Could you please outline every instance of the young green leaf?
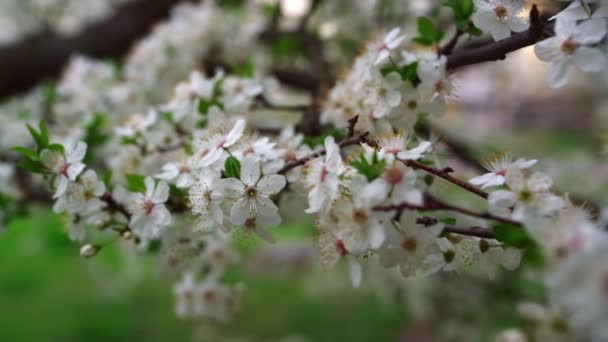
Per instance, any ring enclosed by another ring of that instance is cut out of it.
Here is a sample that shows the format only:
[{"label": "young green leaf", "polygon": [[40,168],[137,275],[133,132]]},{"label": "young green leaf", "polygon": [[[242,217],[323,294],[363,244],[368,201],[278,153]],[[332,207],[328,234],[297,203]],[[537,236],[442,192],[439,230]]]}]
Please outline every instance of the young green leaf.
[{"label": "young green leaf", "polygon": [[145,176],[137,174],[128,174],[126,177],[127,182],[126,189],[131,192],[145,192]]},{"label": "young green leaf", "polygon": [[425,17],[419,17],[417,22],[419,34],[419,36],[413,39],[415,42],[422,45],[429,46],[433,45],[439,42],[443,38],[444,34],[442,31],[436,28],[431,20]]},{"label": "young green leaf", "polygon": [[237,158],[233,156],[230,156],[226,159],[224,167],[226,174],[228,178],[235,178],[240,179],[240,174],[241,166],[240,162]]},{"label": "young green leaf", "polygon": [[387,165],[386,160],[382,159],[379,159],[377,154],[375,151],[372,156],[371,162],[367,160],[363,154],[360,155],[359,158],[351,162],[351,165],[361,174],[365,176],[370,182],[378,178],[384,171]]},{"label": "young green leaf", "polygon": [[27,158],[34,160],[38,160],[39,156],[37,152],[24,147],[18,146],[16,146],[11,148],[11,150]]}]

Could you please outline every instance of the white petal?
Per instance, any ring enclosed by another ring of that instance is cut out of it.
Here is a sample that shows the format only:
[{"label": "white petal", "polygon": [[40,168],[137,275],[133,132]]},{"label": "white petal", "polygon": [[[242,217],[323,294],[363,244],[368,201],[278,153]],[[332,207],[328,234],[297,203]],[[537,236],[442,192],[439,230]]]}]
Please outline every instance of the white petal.
[{"label": "white petal", "polygon": [[526,161],[523,159],[518,159],[515,163],[515,165],[521,169],[526,169],[531,167],[537,163],[538,161],[535,159],[527,161]]},{"label": "white petal", "polygon": [[220,148],[213,148],[201,159],[200,163],[200,167],[206,167],[212,164],[221,158],[221,157],[224,152],[224,150]]},{"label": "white petal", "polygon": [[253,186],[257,183],[260,178],[261,169],[260,168],[260,162],[252,158],[247,157],[242,160],[241,171],[241,180],[245,185],[249,186]]},{"label": "white petal", "polygon": [[518,17],[516,17],[507,21],[507,25],[511,31],[517,32],[521,32],[527,30],[529,26],[529,23],[523,19]]},{"label": "white petal", "polygon": [[605,19],[593,19],[584,21],[576,27],[576,32],[574,36],[574,39],[577,43],[585,45],[590,45],[595,44],[599,42],[603,39],[607,32],[607,25]]},{"label": "white petal", "polygon": [[70,165],[68,169],[67,170],[67,175],[69,180],[74,181],[76,178],[82,171],[85,167],[86,166],[82,163],[78,162],[75,163]]},{"label": "white petal", "polygon": [[53,197],[54,199],[58,198],[64,194],[67,188],[68,183],[68,179],[63,175],[58,175],[55,181],[56,191]]},{"label": "white petal", "polygon": [[500,190],[490,193],[488,200],[489,204],[493,207],[498,208],[509,208],[514,205],[516,200],[515,195],[513,192],[503,190]]},{"label": "white petal", "polygon": [[562,38],[568,38],[575,34],[576,34],[577,29],[576,20],[572,20],[568,18],[560,18],[556,21],[555,30],[556,36]]},{"label": "white petal", "polygon": [[490,33],[495,41],[499,41],[507,38],[511,36],[511,31],[509,27],[503,24],[495,24],[489,28]]},{"label": "white petal", "polygon": [[549,73],[549,83],[552,88],[559,88],[565,86],[568,81],[570,73],[570,66],[568,62],[564,61],[561,62],[553,63],[550,68]]},{"label": "white petal", "polygon": [[231,223],[235,225],[243,225],[250,215],[249,207],[246,202],[245,198],[241,198],[231,207],[230,215]]},{"label": "white petal", "polygon": [[503,185],[505,183],[505,179],[503,176],[499,175],[493,175],[495,176],[491,178],[481,187],[484,188],[484,189],[490,187]]},{"label": "white petal", "polygon": [[286,184],[286,178],[282,175],[275,174],[271,175],[268,175],[261,178],[257,186],[258,189],[265,194],[269,195],[273,195],[278,193],[284,188]]},{"label": "white petal", "polygon": [[246,125],[246,121],[243,119],[238,119],[234,126],[227,135],[226,138],[225,142],[223,146],[228,147],[235,143],[243,134]]},{"label": "white petal", "polygon": [[540,42],[535,45],[534,50],[537,57],[542,61],[546,62],[550,62],[558,60],[562,56],[561,45],[561,41],[558,37],[553,37]]},{"label": "white petal", "polygon": [[370,225],[368,235],[369,242],[372,249],[377,249],[381,247],[385,240],[386,235],[385,234],[384,228],[381,224],[377,223]]},{"label": "white petal", "polygon": [[399,35],[400,29],[401,28],[397,27],[393,29],[384,37],[383,42],[385,43],[389,43],[392,41]]},{"label": "white petal", "polygon": [[156,204],[158,204],[166,202],[169,196],[169,188],[168,184],[164,181],[159,181],[159,183],[157,184],[152,197],[152,201]]},{"label": "white petal", "polygon": [[325,201],[325,197],[323,192],[320,187],[321,186],[316,186],[309,192],[308,196],[309,208],[305,210],[306,213],[311,214],[319,211],[323,205]]},{"label": "white petal", "polygon": [[362,274],[362,268],[359,262],[354,257],[350,256],[347,259],[349,269],[349,273],[351,281],[352,286],[356,288],[360,286]]},{"label": "white petal", "polygon": [[506,248],[501,259],[501,265],[507,269],[512,271],[519,267],[521,260],[522,256],[522,252],[518,249],[514,248]]},{"label": "white petal", "polygon": [[147,198],[151,198],[153,194],[155,186],[155,182],[152,177],[147,177],[144,179],[145,191],[145,195]]},{"label": "white petal", "polygon": [[81,141],[80,141],[78,142],[77,142],[75,147],[73,151],[72,151],[66,156],[66,160],[70,163],[73,163],[81,161],[84,157],[86,153],[87,148],[87,144]]},{"label": "white petal", "polygon": [[384,49],[380,51],[379,51],[378,55],[374,63],[374,65],[378,65],[382,63],[386,60],[387,60],[390,54],[388,50]]},{"label": "white petal", "polygon": [[596,48],[586,47],[578,47],[573,56],[573,60],[576,66],[582,70],[586,72],[597,72],[602,70],[606,66],[606,62],[608,57],[600,50]]},{"label": "white petal", "polygon": [[151,213],[151,217],[152,216],[155,223],[160,226],[165,226],[170,224],[171,220],[171,215],[170,213],[164,205],[155,205]]},{"label": "white petal", "polygon": [[492,173],[487,173],[470,179],[468,182],[471,184],[478,186],[482,185],[488,182],[493,178],[497,175],[496,174],[491,172]]},{"label": "white petal", "polygon": [[219,183],[214,193],[215,195],[216,191],[219,197],[227,197],[232,198],[239,197],[243,194],[245,185],[239,180],[235,178],[227,178],[219,180]]}]

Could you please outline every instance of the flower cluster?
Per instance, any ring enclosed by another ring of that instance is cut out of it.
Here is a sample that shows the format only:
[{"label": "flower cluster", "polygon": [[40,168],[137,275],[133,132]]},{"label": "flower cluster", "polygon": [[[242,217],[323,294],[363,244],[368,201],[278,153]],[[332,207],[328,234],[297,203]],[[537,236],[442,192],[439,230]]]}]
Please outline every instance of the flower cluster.
[{"label": "flower cluster", "polygon": [[[506,154],[484,163],[489,172],[464,182],[445,167],[440,143],[420,132],[419,125],[427,115],[442,116],[454,88],[446,49],[421,49],[419,45],[436,46],[444,35],[421,19],[421,36],[410,41],[400,27],[370,41],[336,85],[330,89],[320,111],[320,122],[336,128],[313,138],[302,135],[292,123],[269,125],[264,108],[273,106],[272,95],[289,91],[268,74],[263,62],[244,71],[229,67],[208,73],[195,69],[225,33],[236,29],[218,19],[222,10],[211,2],[183,5],[135,47],[119,71],[109,64],[78,57],[73,59],[54,92],[40,90],[2,109],[6,110],[29,102],[32,115],[24,118],[35,145],[28,143],[0,115],[0,138],[21,146],[13,149],[22,156],[21,168],[39,174],[52,191],[53,210],[70,221],[69,237],[81,243],[81,256],[92,257],[118,236],[123,243],[158,251],[161,270],[174,278],[177,315],[225,322],[236,312],[243,287],[224,283],[225,271],[241,259],[231,244],[234,234],[252,234],[270,243],[275,242],[272,232],[290,213],[283,204],[284,195],[295,197],[303,211],[314,218],[317,232],[315,242],[323,268],[331,270],[342,260],[349,269],[352,285],[362,284],[364,270],[375,265],[398,271],[405,278],[428,276],[438,272],[480,271],[493,279],[499,267],[514,271],[531,251],[537,250],[545,261],[541,275],[550,293],[551,314],[561,317],[574,336],[598,341],[606,338],[608,271],[602,261],[608,250],[608,236],[597,220],[554,189],[552,177],[536,169],[538,160],[515,159]],[[537,43],[536,52],[541,60],[552,62],[551,85],[564,85],[571,63],[585,71],[599,71],[606,63],[606,54],[597,47],[606,37],[605,2],[594,12],[582,16],[576,1],[555,18],[555,36]],[[475,25],[500,42],[528,29],[529,23],[519,17],[524,1],[476,0],[459,35]],[[470,209],[443,200],[437,183],[446,181],[484,200],[482,208]],[[8,185],[15,176],[14,164],[4,163],[0,165],[0,193],[15,193]],[[262,33],[258,20],[253,20],[234,36],[249,38]],[[241,57],[248,55],[239,40],[225,42],[226,50]],[[31,125],[50,111],[57,119],[49,131],[43,121],[36,129]],[[540,326],[548,325],[548,315],[536,315]],[[512,340],[524,333],[509,331],[502,336]],[[247,15],[259,20],[258,8]]]}]

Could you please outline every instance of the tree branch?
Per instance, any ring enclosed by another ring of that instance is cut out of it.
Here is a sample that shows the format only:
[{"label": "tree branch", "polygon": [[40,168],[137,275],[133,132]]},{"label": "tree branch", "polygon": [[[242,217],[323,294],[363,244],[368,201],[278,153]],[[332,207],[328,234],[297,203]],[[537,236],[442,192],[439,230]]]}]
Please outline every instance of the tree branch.
[{"label": "tree branch", "polygon": [[541,19],[539,11],[536,5],[533,5],[530,12],[530,28],[526,31],[514,34],[510,37],[503,40],[475,48],[467,49],[460,49],[449,55],[447,61],[447,68],[453,70],[469,65],[491,61],[504,60],[508,53],[530,46],[547,37],[545,31],[548,26],[546,21]]},{"label": "tree branch", "polygon": [[444,179],[482,198],[487,199],[488,197],[488,193],[464,181],[450,175],[450,172],[454,171],[450,168],[446,168],[442,170],[437,169],[414,160],[399,160],[407,166],[412,168],[419,169]]},{"label": "tree branch", "polygon": [[379,211],[400,211],[405,210],[428,211],[450,211],[473,217],[499,222],[513,225],[521,227],[522,223],[508,218],[497,216],[487,212],[479,212],[453,205],[442,201],[431,195],[432,194],[425,193],[424,198],[424,202],[422,205],[418,205],[405,202],[393,205],[381,205],[373,207],[374,210]]},{"label": "tree branch", "polygon": [[0,47],[0,100],[7,97],[29,89],[45,79],[57,77],[70,58],[74,54],[82,54],[98,58],[113,58],[120,57],[128,52],[134,42],[147,33],[156,22],[168,16],[171,8],[178,3],[187,0],[132,0],[116,8],[115,13],[100,21],[87,25],[81,32],[76,35],[66,37],[46,32],[14,44]]}]

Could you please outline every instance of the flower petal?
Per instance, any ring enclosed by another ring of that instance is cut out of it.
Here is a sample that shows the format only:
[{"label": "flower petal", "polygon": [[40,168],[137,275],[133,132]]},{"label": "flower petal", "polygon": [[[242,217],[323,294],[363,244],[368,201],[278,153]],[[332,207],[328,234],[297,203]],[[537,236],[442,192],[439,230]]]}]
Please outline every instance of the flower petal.
[{"label": "flower petal", "polygon": [[261,171],[260,166],[260,162],[252,158],[247,157],[242,160],[241,171],[241,180],[245,185],[249,186],[253,186],[257,183],[260,178]]},{"label": "flower petal", "polygon": [[274,175],[269,175],[262,177],[258,183],[257,187],[259,191],[265,194],[269,195],[273,195],[278,193],[284,188],[286,184],[286,180],[283,175],[273,174]]}]

